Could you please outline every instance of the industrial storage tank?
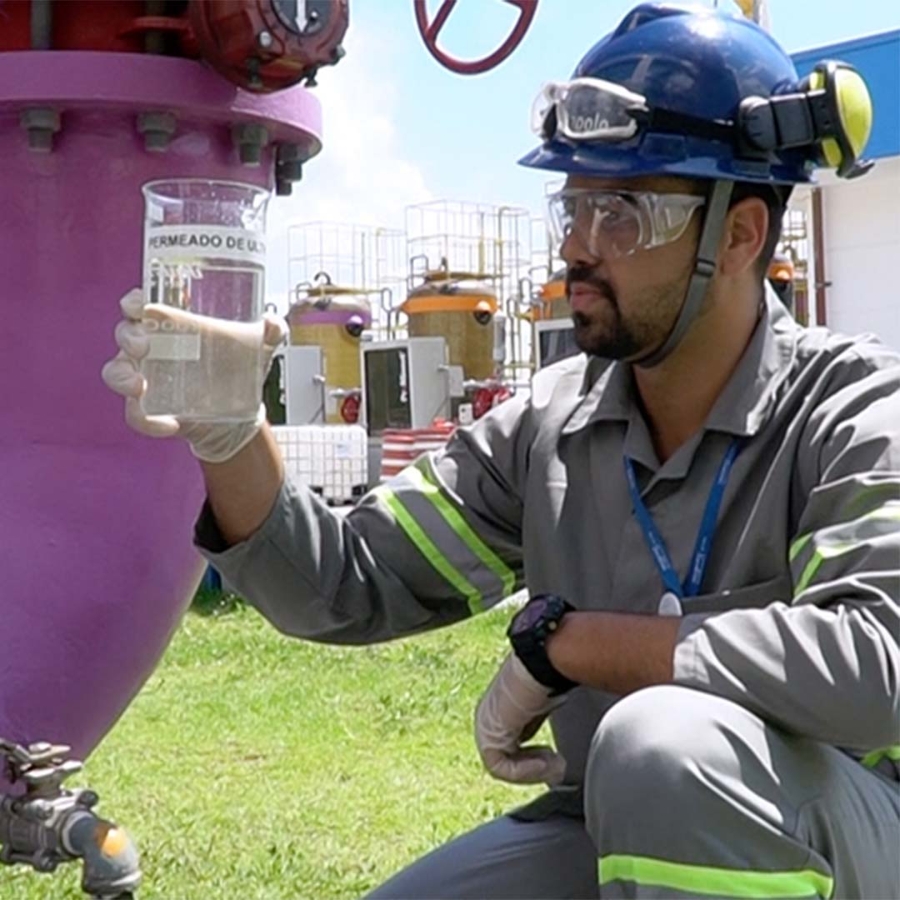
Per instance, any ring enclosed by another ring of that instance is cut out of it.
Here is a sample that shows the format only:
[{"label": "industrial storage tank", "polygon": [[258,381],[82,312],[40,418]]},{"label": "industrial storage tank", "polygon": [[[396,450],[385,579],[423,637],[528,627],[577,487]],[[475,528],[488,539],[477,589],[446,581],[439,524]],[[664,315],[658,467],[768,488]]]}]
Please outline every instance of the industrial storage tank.
[{"label": "industrial storage tank", "polygon": [[566,294],[566,285],[565,281],[566,269],[562,268],[553,273],[549,279],[541,287],[538,293],[538,303],[535,308],[534,319],[539,320],[570,318],[571,310]]},{"label": "industrial storage tank", "polygon": [[372,323],[371,305],[362,289],[335,285],[324,272],[315,279],[315,284],[298,287],[295,293],[295,300],[287,315],[291,346],[317,346],[321,348],[323,360],[325,422],[333,424],[356,423],[358,416],[361,383],[360,362],[360,343],[363,332],[370,328]]},{"label": "industrial storage tank", "polygon": [[[120,830],[92,816],[96,795],[62,785],[114,725],[155,668],[200,581],[205,565],[192,545],[193,524],[204,495],[202,477],[184,441],[153,441],[134,433],[123,417],[123,403],[102,384],[101,365],[115,353],[114,332],[122,318],[117,298],[141,281],[145,210],[142,188],[150,182],[177,179],[233,182],[286,196],[321,146],[321,105],[304,87],[293,86],[335,55],[348,23],[346,1],[317,6],[315,19],[265,17],[260,3],[241,3],[243,17],[234,16],[234,3],[152,3],[135,0],[0,2],[0,193],[4,200],[0,276],[7,298],[28,298],[15,304],[15,326],[0,330],[3,439],[0,443],[0,540],[4,581],[0,607],[0,861],[50,872],[60,863],[86,854],[82,886],[90,896],[129,897],[140,878],[135,848]],[[6,897],[25,881],[11,872],[0,891]],[[39,891],[47,896],[71,895],[59,885]],[[78,348],[61,360],[54,348]],[[272,46],[259,46],[262,24]]]},{"label": "industrial storage tank", "polygon": [[495,336],[494,320],[498,310],[497,295],[490,287],[469,274],[441,271],[426,274],[424,283],[410,291],[400,309],[408,318],[407,330],[410,337],[442,337],[446,340],[449,364],[463,367],[465,379],[483,380],[493,378],[497,364],[494,358]]}]

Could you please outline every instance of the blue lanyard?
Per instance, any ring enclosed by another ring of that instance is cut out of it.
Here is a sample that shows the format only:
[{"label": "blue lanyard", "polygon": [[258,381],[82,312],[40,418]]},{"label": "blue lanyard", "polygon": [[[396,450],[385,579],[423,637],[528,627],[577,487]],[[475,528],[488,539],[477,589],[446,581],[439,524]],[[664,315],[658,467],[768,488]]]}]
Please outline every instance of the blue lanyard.
[{"label": "blue lanyard", "polygon": [[720,507],[731,470],[742,446],[740,439],[734,439],[723,457],[710,492],[701,522],[688,572],[688,577],[682,586],[665,544],[652,518],[641,497],[632,460],[627,455],[624,459],[627,480],[635,514],[642,529],[646,541],[666,588],[681,599],[699,594],[710,553]]}]

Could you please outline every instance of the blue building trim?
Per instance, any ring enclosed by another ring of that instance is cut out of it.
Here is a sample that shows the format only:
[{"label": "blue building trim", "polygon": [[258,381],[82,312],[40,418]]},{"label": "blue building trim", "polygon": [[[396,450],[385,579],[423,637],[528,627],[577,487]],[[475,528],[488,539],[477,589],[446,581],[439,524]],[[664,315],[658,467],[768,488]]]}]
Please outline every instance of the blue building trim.
[{"label": "blue building trim", "polygon": [[900,29],[801,51],[791,55],[800,77],[807,75],[819,61],[831,59],[849,63],[859,71],[867,82],[873,101],[873,129],[864,156],[875,159],[900,155]]}]

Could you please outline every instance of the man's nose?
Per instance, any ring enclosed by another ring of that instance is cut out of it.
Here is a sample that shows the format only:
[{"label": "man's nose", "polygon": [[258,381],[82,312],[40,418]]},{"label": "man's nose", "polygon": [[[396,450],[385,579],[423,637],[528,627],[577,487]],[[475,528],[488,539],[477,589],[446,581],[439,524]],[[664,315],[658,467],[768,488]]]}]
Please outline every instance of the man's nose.
[{"label": "man's nose", "polygon": [[570,267],[578,265],[591,267],[595,267],[602,260],[596,251],[597,248],[589,246],[589,242],[584,237],[583,229],[577,225],[573,225],[564,238],[560,246],[559,255],[564,262]]}]

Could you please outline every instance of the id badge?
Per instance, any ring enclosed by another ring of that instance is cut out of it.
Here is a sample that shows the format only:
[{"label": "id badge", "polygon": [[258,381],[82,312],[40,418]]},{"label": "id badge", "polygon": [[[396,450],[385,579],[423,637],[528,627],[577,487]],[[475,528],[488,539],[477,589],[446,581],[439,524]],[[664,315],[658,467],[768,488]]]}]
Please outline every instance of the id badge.
[{"label": "id badge", "polygon": [[666,591],[661,598],[658,607],[658,616],[679,617],[683,615],[683,611],[681,602],[677,595],[670,591]]}]

